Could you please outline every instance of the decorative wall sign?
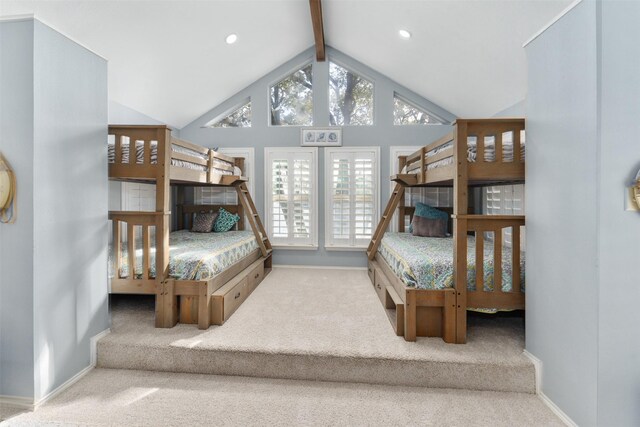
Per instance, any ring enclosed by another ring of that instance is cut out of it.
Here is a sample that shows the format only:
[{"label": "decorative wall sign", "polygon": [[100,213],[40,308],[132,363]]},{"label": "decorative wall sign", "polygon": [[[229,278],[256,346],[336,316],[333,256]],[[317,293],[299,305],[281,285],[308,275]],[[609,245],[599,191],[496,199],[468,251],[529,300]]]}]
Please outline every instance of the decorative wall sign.
[{"label": "decorative wall sign", "polygon": [[310,128],[306,127],[301,129],[301,146],[333,147],[338,146],[342,146],[341,128],[334,127],[324,128]]}]

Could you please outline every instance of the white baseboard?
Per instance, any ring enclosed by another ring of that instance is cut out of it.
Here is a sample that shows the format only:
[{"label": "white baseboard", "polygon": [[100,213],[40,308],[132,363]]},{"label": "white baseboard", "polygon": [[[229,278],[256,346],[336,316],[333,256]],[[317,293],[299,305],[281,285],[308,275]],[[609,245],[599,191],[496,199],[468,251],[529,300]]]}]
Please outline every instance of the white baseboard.
[{"label": "white baseboard", "polygon": [[541,392],[538,396],[547,407],[557,416],[569,427],[578,427],[578,425],[565,413],[552,401],[543,393]]},{"label": "white baseboard", "polygon": [[537,395],[541,394],[542,372],[542,361],[532,354],[525,349],[523,352],[524,356],[526,357],[533,363],[535,371],[535,390]]},{"label": "white baseboard", "polygon": [[536,393],[544,404],[569,427],[578,427],[578,425],[565,413],[547,396],[546,396],[542,390],[542,376],[543,362],[535,356],[526,350],[523,350],[523,354],[533,363],[535,370],[535,383]]},{"label": "white baseboard", "polygon": [[85,368],[64,383],[59,386],[43,397],[33,404],[33,410],[37,410],[41,406],[50,400],[70,387],[95,368],[91,364]]},{"label": "white baseboard", "polygon": [[97,364],[97,342],[102,338],[107,335],[112,331],[108,328],[103,331],[90,338],[90,366],[94,368]]},{"label": "white baseboard", "polygon": [[12,408],[21,409],[30,411],[34,410],[33,400],[28,398],[14,396],[0,395],[0,405],[5,405]]},{"label": "white baseboard", "polygon": [[90,364],[71,378],[37,401],[29,398],[12,396],[4,396],[0,395],[0,404],[6,405],[11,407],[33,411],[70,387],[95,368],[97,361],[97,342],[103,337],[110,333],[110,328],[103,331],[90,338]]},{"label": "white baseboard", "polygon": [[301,269],[317,269],[340,270],[367,270],[367,267],[356,267],[334,266],[324,266],[302,265],[292,265],[278,264],[274,264],[272,268],[278,268]]}]

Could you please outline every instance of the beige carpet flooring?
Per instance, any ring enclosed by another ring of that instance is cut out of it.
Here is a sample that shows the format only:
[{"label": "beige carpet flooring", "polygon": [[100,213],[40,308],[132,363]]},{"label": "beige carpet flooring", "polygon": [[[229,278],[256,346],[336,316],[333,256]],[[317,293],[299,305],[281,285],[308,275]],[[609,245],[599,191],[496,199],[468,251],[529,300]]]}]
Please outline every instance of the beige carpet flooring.
[{"label": "beige carpet flooring", "polygon": [[[16,416],[17,415],[21,413],[26,412],[24,409],[22,409],[4,404],[0,403],[0,422]],[[0,423],[1,425],[5,425],[3,424]]]},{"label": "beige carpet flooring", "polygon": [[563,424],[542,403],[535,395],[518,393],[482,392],[354,384],[314,382],[234,377],[97,369],[35,412],[22,414],[8,420],[3,425],[11,426],[72,425],[94,426],[113,425],[122,426],[235,425],[239,426],[258,425],[423,425],[446,426],[559,426]]},{"label": "beige carpet flooring", "polygon": [[396,385],[522,392],[533,393],[535,389],[534,367],[522,353],[524,346],[524,329],[522,319],[486,316],[470,319],[468,343],[464,345],[445,344],[440,338],[420,338],[413,344],[394,334],[384,311],[364,270],[350,270],[275,268],[225,325],[202,331],[195,325],[179,325],[170,329],[156,329],[153,325],[153,301],[148,299],[115,298],[112,310],[112,332],[98,343],[98,366],[108,368],[312,380],[356,382]]}]

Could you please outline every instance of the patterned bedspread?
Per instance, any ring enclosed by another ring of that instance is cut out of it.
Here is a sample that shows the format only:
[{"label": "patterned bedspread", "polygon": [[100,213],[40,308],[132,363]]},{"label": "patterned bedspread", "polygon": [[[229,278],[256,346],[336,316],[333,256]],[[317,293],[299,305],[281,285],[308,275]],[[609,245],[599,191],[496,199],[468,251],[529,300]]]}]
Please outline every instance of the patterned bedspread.
[{"label": "patterned bedspread", "polygon": [[[231,231],[219,233],[194,233],[187,230],[183,230],[170,233],[170,276],[179,280],[209,280],[245,257],[258,248],[258,244],[253,231]],[[127,251],[123,244],[123,247],[119,277],[127,277],[129,269]],[[142,250],[140,244],[136,252],[136,263],[135,274],[136,278],[142,277]],[[150,275],[155,278],[155,247],[151,250]],[[113,262],[111,258],[110,263],[110,277],[113,277]],[[113,250],[110,250],[110,257],[113,258]]]},{"label": "patterned bedspread", "polygon": [[[386,260],[398,277],[408,286],[423,289],[439,289],[450,288],[454,286],[453,247],[454,243],[452,238],[434,238],[413,236],[409,233],[396,233],[386,232],[379,248],[379,254]],[[494,290],[494,261],[493,246],[491,242],[485,240],[483,261],[484,269],[484,290]],[[475,290],[475,237],[469,236],[468,241],[467,266],[467,286],[469,290]],[[512,290],[512,256],[510,250],[503,250],[502,269],[502,290],[508,292]],[[521,288],[524,292],[524,278],[525,266],[524,257],[522,253],[520,262],[521,270]]]}]

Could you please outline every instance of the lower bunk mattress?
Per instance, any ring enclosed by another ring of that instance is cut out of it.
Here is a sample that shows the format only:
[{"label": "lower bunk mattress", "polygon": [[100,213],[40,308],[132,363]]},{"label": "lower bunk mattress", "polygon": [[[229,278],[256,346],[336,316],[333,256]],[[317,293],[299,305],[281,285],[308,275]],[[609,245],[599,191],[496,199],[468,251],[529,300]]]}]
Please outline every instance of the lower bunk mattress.
[{"label": "lower bunk mattress", "polygon": [[[182,230],[170,233],[170,256],[169,273],[172,278],[179,280],[209,280],[249,255],[259,248],[253,231],[232,231],[216,233],[198,233]],[[129,262],[128,251],[124,243],[120,256],[120,268],[118,272],[118,278],[124,278],[129,277]],[[135,274],[136,279],[142,278],[143,267],[141,239],[137,239],[136,259]],[[156,273],[155,255],[156,251],[152,248],[150,254],[150,277],[155,277]],[[109,277],[115,277],[114,254],[110,248]]]},{"label": "lower bunk mattress", "polygon": [[[378,252],[396,274],[407,286],[422,289],[444,289],[454,287],[454,242],[452,238],[438,238],[414,236],[409,233],[398,233],[386,232],[382,240]],[[492,242],[485,240],[483,261],[484,291],[490,291],[494,289],[494,250]],[[475,261],[475,236],[468,236],[467,263],[467,288],[472,291],[476,290],[475,278],[476,274]],[[502,292],[510,292],[512,288],[512,251],[505,247],[502,258]],[[524,293],[525,275],[525,265],[524,254],[521,254],[520,265],[520,277],[521,289]]]}]

